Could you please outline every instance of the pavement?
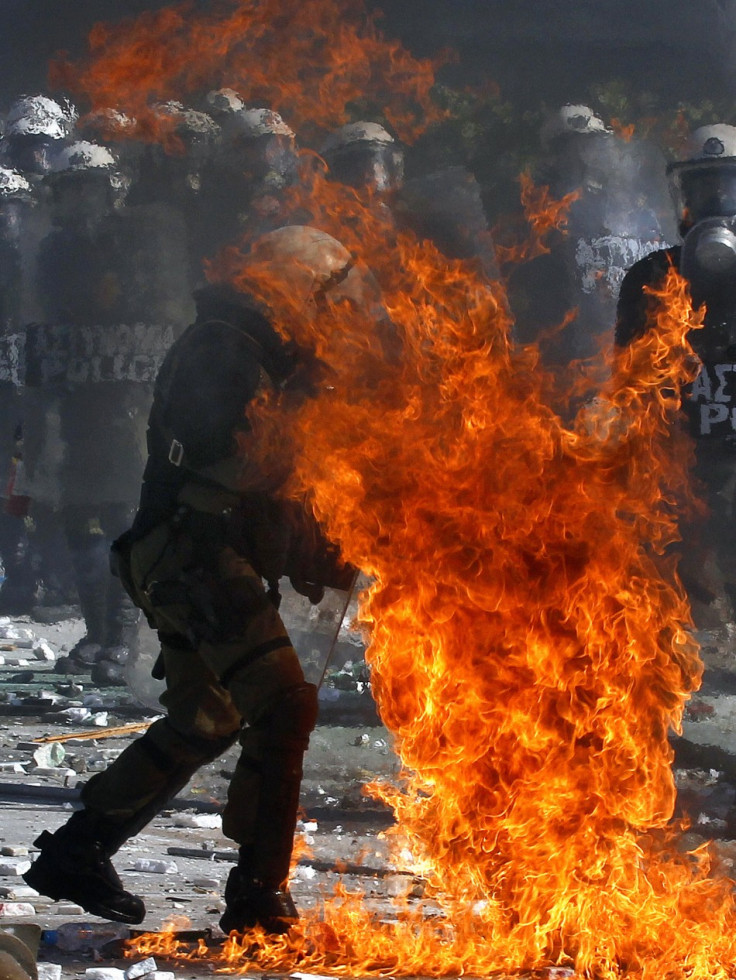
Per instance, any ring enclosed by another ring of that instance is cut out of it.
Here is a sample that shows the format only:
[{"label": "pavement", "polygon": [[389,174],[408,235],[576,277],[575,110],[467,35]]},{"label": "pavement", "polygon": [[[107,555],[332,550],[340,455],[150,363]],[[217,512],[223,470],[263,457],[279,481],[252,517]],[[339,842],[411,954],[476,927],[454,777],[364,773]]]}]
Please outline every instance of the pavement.
[{"label": "pavement", "polygon": [[[150,980],[165,980],[161,972],[191,977],[210,976],[212,964],[189,965],[155,962],[141,953],[123,956],[120,941],[130,934],[127,928],[90,916],[73,903],[51,901],[26,886],[21,877],[34,855],[33,841],[44,828],[52,831],[65,822],[76,803],[81,783],[116,757],[158,715],[150,705],[143,704],[126,688],[94,688],[88,678],[54,673],[54,664],[83,632],[78,619],[44,625],[24,617],[0,623],[0,724],[0,933],[34,925],[40,933],[37,967],[42,980],[83,977],[87,980],[123,980],[123,969]],[[312,736],[305,767],[297,842],[298,859],[290,888],[299,909],[314,909],[339,881],[368,893],[376,909],[395,888],[397,875],[389,864],[384,832],[392,823],[391,813],[361,792],[365,781],[395,776],[398,766],[389,734],[379,721],[369,692],[361,682],[352,683],[349,663],[337,687],[326,685],[321,695],[321,721]],[[237,856],[232,843],[222,835],[219,814],[237,755],[236,746],[197,773],[183,793],[115,856],[114,863],[127,888],[144,898],[148,915],[132,933],[155,932],[173,921],[183,936],[206,936],[210,942],[224,939],[216,926],[224,907],[222,896],[227,875]]]},{"label": "pavement", "polygon": [[[84,780],[114,759],[157,715],[153,702],[145,704],[126,688],[94,688],[87,678],[55,674],[54,663],[82,634],[82,625],[76,618],[47,625],[26,618],[0,620],[0,751],[0,934],[31,928],[40,942],[33,950],[40,980],[170,980],[209,977],[213,971],[249,972],[247,956],[229,969],[221,959],[223,937],[218,929],[225,880],[237,854],[221,831],[219,814],[238,752],[236,747],[200,770],[178,798],[118,853],[114,862],[126,886],[145,900],[146,920],[133,930],[88,915],[70,902],[52,902],[27,887],[20,877],[34,854],[33,841],[43,829],[54,830],[68,819]],[[404,895],[409,903],[422,895],[421,881],[392,867],[385,831],[392,826],[392,814],[363,792],[365,782],[396,777],[399,768],[389,732],[380,724],[363,671],[348,663],[321,689],[321,718],[306,756],[296,862],[290,887],[298,908],[318,917],[322,902],[340,886],[357,893],[378,919],[396,917],[392,899]],[[732,675],[713,670],[688,708],[682,738],[674,740],[680,809],[688,811],[693,824],[688,843],[717,838],[721,861],[728,872],[736,860],[736,754],[736,685]],[[188,950],[205,943],[205,957],[190,961],[152,951],[138,935],[157,932],[174,927]],[[308,980],[310,975],[288,970],[283,975]],[[3,970],[0,941],[0,980],[10,980]]]}]

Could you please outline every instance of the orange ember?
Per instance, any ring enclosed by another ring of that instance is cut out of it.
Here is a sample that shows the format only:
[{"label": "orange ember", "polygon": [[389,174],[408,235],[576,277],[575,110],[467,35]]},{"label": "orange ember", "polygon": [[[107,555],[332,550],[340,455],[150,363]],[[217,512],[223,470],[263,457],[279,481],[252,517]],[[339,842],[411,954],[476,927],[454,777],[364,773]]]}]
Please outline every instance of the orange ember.
[{"label": "orange ember", "polygon": [[[219,957],[222,968],[436,976],[517,972],[562,964],[587,977],[728,979],[736,968],[736,921],[731,882],[714,874],[707,849],[686,854],[671,821],[675,796],[668,731],[678,730],[687,698],[699,685],[701,666],[675,558],[679,515],[689,504],[690,443],[677,424],[681,387],[697,373],[687,334],[702,323],[690,304],[685,283],[673,269],[660,295],[657,326],[618,357],[576,412],[557,412],[549,394],[558,390],[533,347],[516,347],[502,284],[484,278],[473,263],[454,261],[395,226],[388,199],[330,183],[319,160],[307,158],[301,186],[286,195],[286,207],[349,247],[364,288],[364,303],[326,300],[317,315],[301,289],[275,275],[268,253],[235,242],[210,265],[210,276],[226,278],[270,303],[282,333],[313,349],[325,366],[320,394],[298,405],[272,398],[253,406],[252,420],[262,433],[288,431],[294,471],[288,491],[308,498],[346,558],[372,577],[359,613],[367,628],[374,695],[404,766],[398,784],[369,787],[396,812],[396,865],[426,876],[431,907],[398,905],[395,922],[376,922],[360,896],[339,890],[286,936],[269,940],[257,931],[227,942]],[[93,35],[91,59],[74,81],[96,108],[111,106],[144,119],[147,102],[226,84],[282,113],[292,125],[330,126],[344,121],[347,102],[366,92],[405,136],[431,116],[431,67],[384,39],[354,4],[324,0],[288,5],[280,0],[240,0],[196,19],[177,7]],[[522,194],[537,250],[550,229],[560,227],[573,196],[556,203],[522,177]],[[144,937],[138,952],[163,952]],[[213,956],[202,944],[187,956]],[[169,955],[183,955],[170,935]]]}]

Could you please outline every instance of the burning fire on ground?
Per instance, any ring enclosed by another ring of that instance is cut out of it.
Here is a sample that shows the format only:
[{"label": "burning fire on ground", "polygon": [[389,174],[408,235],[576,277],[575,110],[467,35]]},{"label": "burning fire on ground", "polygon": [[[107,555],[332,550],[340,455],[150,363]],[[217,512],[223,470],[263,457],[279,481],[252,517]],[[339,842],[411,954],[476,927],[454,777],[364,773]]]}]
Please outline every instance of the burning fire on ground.
[{"label": "burning fire on ground", "polygon": [[[658,327],[618,356],[602,386],[565,413],[550,404],[551,384],[534,347],[515,347],[502,283],[485,279],[472,262],[449,261],[432,245],[396,228],[384,201],[329,182],[319,166],[312,166],[291,201],[310,222],[343,242],[380,285],[380,308],[337,302],[308,318],[301,299],[235,243],[212,264],[211,272],[254,291],[279,311],[279,327],[313,349],[327,368],[321,395],[295,407],[275,406],[289,420],[296,463],[292,491],[309,491],[315,511],[349,559],[372,577],[360,611],[369,632],[373,692],[404,766],[400,783],[367,788],[394,808],[396,847],[428,881],[427,898],[440,915],[403,904],[392,923],[377,923],[360,896],[339,890],[286,937],[268,939],[255,933],[229,940],[218,954],[229,969],[312,969],[340,974],[442,975],[508,973],[561,965],[587,976],[728,978],[736,966],[736,922],[731,881],[714,873],[708,848],[684,853],[671,822],[675,796],[667,732],[678,728],[686,700],[699,683],[701,667],[674,555],[678,516],[687,503],[691,447],[676,425],[681,386],[694,377],[695,362],[685,334],[701,324],[675,271],[658,294]],[[231,3],[227,17],[184,21],[175,10],[93,37],[93,61],[77,79],[93,103],[138,111],[148,97],[169,97],[211,83],[209,54],[217,53],[224,81],[288,114],[294,126],[324,119],[318,82],[338,70],[356,86],[337,90],[333,120],[341,121],[347,99],[376,81],[386,118],[404,119],[407,100],[429,110],[430,76],[417,89],[410,57],[369,25],[363,38],[354,6],[323,2],[301,5],[311,15],[288,38],[293,71],[280,76],[292,86],[278,93],[258,74],[230,79],[228,58],[250,31],[263,48],[260,69],[279,56],[274,33],[287,4]],[[177,952],[172,936],[138,940],[138,952]],[[347,26],[328,46],[316,29],[349,11]],[[365,75],[365,51],[382,54]],[[175,41],[168,47],[160,39],[173,24]],[[204,945],[191,956],[213,956]]]}]

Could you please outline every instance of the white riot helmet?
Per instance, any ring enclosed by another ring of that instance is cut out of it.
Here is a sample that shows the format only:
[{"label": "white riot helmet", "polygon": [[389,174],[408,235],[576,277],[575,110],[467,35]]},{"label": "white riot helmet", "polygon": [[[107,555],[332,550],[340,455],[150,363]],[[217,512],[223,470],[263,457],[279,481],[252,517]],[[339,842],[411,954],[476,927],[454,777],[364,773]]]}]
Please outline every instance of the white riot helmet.
[{"label": "white riot helmet", "polygon": [[105,146],[85,140],[81,140],[64,146],[52,157],[50,169],[51,173],[56,175],[68,173],[93,170],[110,173],[116,168],[116,160],[111,151]]},{"label": "white riot helmet", "polygon": [[51,158],[49,171],[43,181],[51,187],[56,203],[62,203],[62,198],[67,198],[67,207],[73,207],[75,200],[80,206],[86,201],[91,207],[98,206],[104,210],[108,207],[119,206],[124,199],[129,185],[128,179],[121,173],[116,157],[106,146],[85,140],[80,140],[61,146]]},{"label": "white riot helmet", "polygon": [[610,134],[612,132],[603,121],[588,105],[567,103],[551,114],[544,123],[540,132],[540,136],[543,144],[547,145],[560,137],[574,135]]},{"label": "white riot helmet", "polygon": [[682,221],[691,225],[705,218],[736,215],[736,127],[724,124],[713,124],[698,128],[692,134],[687,143],[683,160],[670,165],[668,172]]},{"label": "white riot helmet", "polygon": [[340,181],[354,187],[369,187],[379,191],[395,190],[403,182],[404,160],[403,150],[391,134],[382,125],[369,121],[360,121],[343,126],[328,137],[319,151],[327,163],[333,176]]},{"label": "white riot helmet", "polygon": [[42,95],[22,96],[13,103],[5,119],[5,130],[2,143],[2,156],[4,164],[25,173],[39,176],[48,171],[54,146],[69,137],[73,131],[77,116],[76,111],[71,104],[62,105],[54,100]]},{"label": "white riot helmet", "polygon": [[68,103],[64,106],[52,99],[41,95],[21,97],[12,104],[5,121],[5,137],[43,136],[53,140],[64,139],[71,134],[77,117],[76,110]]},{"label": "white riot helmet", "polygon": [[240,181],[247,173],[249,181],[277,190],[294,180],[297,171],[298,155],[295,133],[278,113],[268,108],[261,107],[247,108],[242,105],[221,118],[223,138],[221,152],[225,165],[236,169]]},{"label": "white riot helmet", "polygon": [[0,202],[4,201],[23,200],[30,200],[32,192],[31,186],[27,179],[21,174],[11,169],[0,167]]},{"label": "white riot helmet", "polygon": [[245,108],[245,102],[235,90],[230,88],[223,88],[208,92],[205,98],[206,111],[215,118],[226,117],[232,113],[236,112]]}]

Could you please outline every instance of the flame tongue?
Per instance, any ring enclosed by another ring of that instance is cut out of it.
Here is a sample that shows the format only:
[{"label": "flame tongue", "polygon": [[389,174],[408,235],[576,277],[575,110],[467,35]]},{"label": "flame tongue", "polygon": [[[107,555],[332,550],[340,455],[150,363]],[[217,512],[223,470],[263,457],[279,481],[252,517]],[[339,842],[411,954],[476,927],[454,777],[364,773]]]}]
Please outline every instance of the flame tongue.
[{"label": "flame tongue", "polygon": [[443,59],[416,59],[398,44],[385,41],[360,0],[313,0],[295,5],[287,0],[225,0],[210,12],[193,15],[189,3],[174,5],[116,26],[96,25],[90,36],[90,58],[81,66],[59,59],[52,65],[51,82],[88,98],[93,110],[122,106],[137,120],[136,125],[117,132],[119,136],[172,140],[173,122],[152,111],[149,103],[201,94],[203,89],[218,87],[218,80],[236,91],[250,105],[264,105],[284,115],[293,127],[315,122],[324,131],[347,122],[346,105],[370,92],[375,104],[403,138],[412,139],[426,123],[443,115],[428,99],[436,65]]},{"label": "flame tongue", "polygon": [[[685,493],[689,447],[675,423],[680,385],[694,372],[685,333],[697,323],[676,272],[668,279],[659,325],[621,358],[601,400],[585,407],[570,427],[548,408],[525,351],[515,352],[505,341],[507,324],[496,292],[473,282],[470,270],[442,262],[400,240],[400,267],[407,272],[401,291],[387,296],[387,304],[405,337],[408,358],[385,372],[406,397],[403,406],[381,410],[371,391],[357,392],[347,381],[362,374],[348,359],[335,364],[334,404],[312,403],[299,416],[304,443],[299,475],[348,556],[376,576],[362,613],[371,626],[370,658],[376,697],[406,767],[404,788],[373,787],[398,813],[400,834],[452,914],[453,930],[484,937],[466,952],[465,970],[538,966],[568,956],[580,970],[609,971],[683,954],[683,942],[708,947],[700,922],[682,916],[683,901],[695,888],[726,909],[728,891],[717,883],[699,881],[700,870],[637,832],[662,827],[672,815],[674,791],[667,731],[679,725],[684,700],[699,683],[700,663],[689,631],[689,609],[666,549],[677,537],[674,502]],[[424,969],[440,969],[430,956]]]}]

